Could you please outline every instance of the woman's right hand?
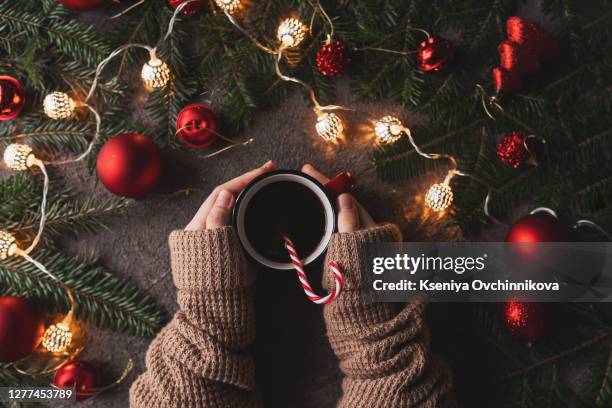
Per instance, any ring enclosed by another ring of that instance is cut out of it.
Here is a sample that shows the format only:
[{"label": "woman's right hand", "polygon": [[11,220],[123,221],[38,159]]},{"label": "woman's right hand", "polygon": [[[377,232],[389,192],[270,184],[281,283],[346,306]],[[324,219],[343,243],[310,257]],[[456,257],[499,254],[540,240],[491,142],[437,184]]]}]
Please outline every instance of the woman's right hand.
[{"label": "woman's right hand", "polygon": [[[352,232],[357,230],[370,228],[377,225],[366,210],[355,200],[351,194],[347,193],[343,193],[337,197],[338,223],[338,232]],[[321,173],[313,166],[309,164],[305,164],[302,168],[302,172],[306,173],[321,183],[324,184],[328,182],[329,178]]]}]

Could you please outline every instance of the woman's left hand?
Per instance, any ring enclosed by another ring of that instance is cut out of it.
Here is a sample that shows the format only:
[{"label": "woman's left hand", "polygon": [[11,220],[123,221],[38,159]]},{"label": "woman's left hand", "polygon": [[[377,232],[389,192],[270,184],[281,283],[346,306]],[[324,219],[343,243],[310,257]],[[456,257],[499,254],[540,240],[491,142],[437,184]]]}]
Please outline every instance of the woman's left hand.
[{"label": "woman's left hand", "polygon": [[256,177],[269,171],[276,170],[276,165],[271,161],[267,161],[263,166],[250,171],[221,185],[217,186],[201,206],[191,221],[185,228],[185,230],[192,231],[198,231],[206,229],[213,229],[229,225],[231,217],[231,211],[235,203],[235,198],[243,188]]}]

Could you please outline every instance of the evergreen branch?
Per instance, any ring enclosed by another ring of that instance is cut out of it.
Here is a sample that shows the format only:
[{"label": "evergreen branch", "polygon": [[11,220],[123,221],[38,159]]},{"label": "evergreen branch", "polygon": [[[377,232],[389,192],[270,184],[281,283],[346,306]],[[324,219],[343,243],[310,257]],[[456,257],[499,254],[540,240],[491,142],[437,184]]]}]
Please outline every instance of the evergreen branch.
[{"label": "evergreen branch", "polygon": [[510,372],[502,378],[493,381],[492,384],[498,384],[508,380],[525,374],[534,370],[553,363],[563,359],[578,352],[597,344],[606,339],[612,335],[612,331],[606,331],[586,341],[560,353],[541,360],[529,366]]},{"label": "evergreen branch", "polygon": [[24,10],[19,3],[6,2],[0,5],[0,20],[4,21],[4,25],[17,32],[24,31],[33,36],[42,36],[67,55],[76,57],[91,65],[95,65],[102,57],[110,52],[109,47],[101,40],[97,36],[91,28],[73,20],[67,20],[65,12],[55,12],[47,15],[44,10],[39,10],[37,14]]},{"label": "evergreen branch", "polygon": [[604,375],[602,377],[601,385],[600,385],[595,398],[595,404],[602,407],[606,406],[605,401],[609,401],[611,397],[612,393],[612,345],[608,353],[608,358],[606,366]]},{"label": "evergreen branch", "polygon": [[5,292],[32,298],[49,312],[56,311],[66,312],[69,304],[64,285],[70,288],[75,298],[75,314],[78,319],[92,322],[101,328],[127,332],[139,336],[149,336],[155,334],[162,324],[162,313],[150,296],[144,294],[104,268],[91,262],[78,261],[65,255],[44,250],[38,250],[33,256],[47,267],[61,282],[54,281],[30,263],[19,257],[14,257],[0,262],[0,288],[5,288]]}]

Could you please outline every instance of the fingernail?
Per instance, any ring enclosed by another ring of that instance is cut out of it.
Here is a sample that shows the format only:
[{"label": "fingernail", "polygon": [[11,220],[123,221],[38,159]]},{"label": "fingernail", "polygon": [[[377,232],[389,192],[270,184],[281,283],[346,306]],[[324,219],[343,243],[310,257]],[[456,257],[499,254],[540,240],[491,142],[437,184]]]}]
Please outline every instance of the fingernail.
[{"label": "fingernail", "polygon": [[232,199],[232,194],[225,190],[222,190],[219,194],[216,200],[215,205],[223,207],[230,208],[231,203]]},{"label": "fingernail", "polygon": [[275,166],[272,160],[269,160],[269,161],[265,163],[262,167],[262,168],[267,169],[271,169]]},{"label": "fingernail", "polygon": [[341,194],[338,198],[338,204],[341,210],[349,210],[353,208],[353,201],[352,197],[348,194]]}]

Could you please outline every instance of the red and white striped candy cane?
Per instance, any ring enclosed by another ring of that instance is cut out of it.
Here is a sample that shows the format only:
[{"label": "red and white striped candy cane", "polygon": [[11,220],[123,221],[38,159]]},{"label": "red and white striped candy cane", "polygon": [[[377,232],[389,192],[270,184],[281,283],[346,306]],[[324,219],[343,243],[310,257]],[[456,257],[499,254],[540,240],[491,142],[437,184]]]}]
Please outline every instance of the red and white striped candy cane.
[{"label": "red and white striped candy cane", "polygon": [[285,242],[285,246],[288,252],[302,287],[309,300],[316,304],[326,304],[332,302],[341,292],[344,285],[344,280],[340,272],[340,268],[337,262],[333,261],[330,262],[329,266],[334,275],[335,283],[335,289],[325,296],[320,296],[315,294],[304,271],[302,262],[297,253],[294,245],[288,236],[282,236]]}]

